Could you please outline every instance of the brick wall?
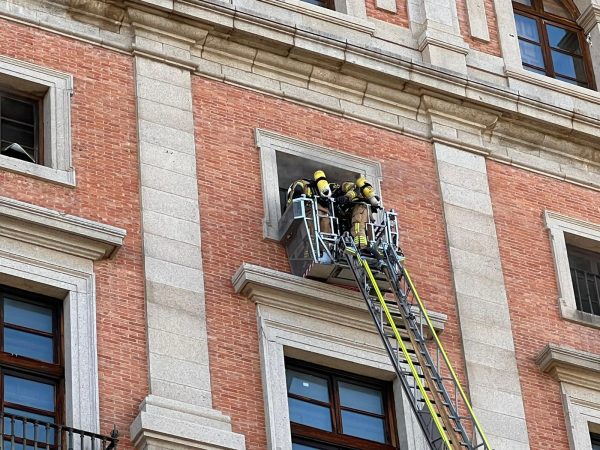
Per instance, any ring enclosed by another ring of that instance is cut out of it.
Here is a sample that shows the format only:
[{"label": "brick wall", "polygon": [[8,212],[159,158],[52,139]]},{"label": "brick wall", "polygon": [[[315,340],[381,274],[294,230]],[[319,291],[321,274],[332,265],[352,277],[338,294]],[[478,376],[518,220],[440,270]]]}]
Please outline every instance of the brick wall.
[{"label": "brick wall", "polygon": [[55,210],[124,228],[128,233],[123,246],[115,260],[96,263],[96,276],[101,432],[109,433],[115,423],[123,438],[120,449],[133,448],[128,440],[129,426],[137,414],[138,405],[147,393],[147,370],[142,261],[141,255],[139,190],[134,87],[132,59],[124,55],[31,27],[0,19],[0,52],[4,55],[70,73],[74,76],[74,94],[72,98],[72,134],[73,162],[77,175],[77,188],[69,188],[0,170],[0,195],[35,204]]},{"label": "brick wall", "polygon": [[600,223],[600,212],[597,207],[599,194],[594,191],[494,162],[488,162],[488,171],[502,262],[509,303],[518,367],[521,379],[527,423],[532,450],[565,450],[569,447],[558,382],[539,371],[534,359],[547,343],[561,344],[585,351],[597,353],[600,343],[600,335],[596,329],[566,321],[560,317],[555,271],[548,231],[544,228],[543,211],[547,209],[583,220]]},{"label": "brick wall", "polygon": [[497,24],[494,4],[493,0],[484,0],[485,9],[490,39],[491,41],[487,42],[471,37],[470,32],[466,0],[456,0],[457,10],[461,33],[466,43],[473,49],[496,56],[501,56],[501,51],[498,34],[498,28]]},{"label": "brick wall", "polygon": [[408,0],[396,0],[396,4],[397,12],[395,13],[381,9],[376,7],[376,0],[365,0],[367,12],[367,16],[376,19],[380,20],[400,26],[408,28],[409,27],[408,8]]},{"label": "brick wall", "polygon": [[259,166],[259,155],[254,142],[254,128],[260,127],[299,139],[373,159],[382,162],[384,178],[382,189],[386,206],[399,212],[403,246],[416,284],[430,308],[448,314],[448,322],[443,338],[458,369],[462,373],[460,339],[447,257],[447,249],[436,173],[430,144],[250,91],[196,76],[193,80],[193,88],[201,217],[203,264],[205,274],[206,304],[214,407],[231,416],[234,430],[246,434],[248,450],[263,450],[266,446],[255,306],[245,298],[234,294],[230,279],[236,269],[245,262],[285,271],[289,270],[283,247],[262,239],[263,210]]}]

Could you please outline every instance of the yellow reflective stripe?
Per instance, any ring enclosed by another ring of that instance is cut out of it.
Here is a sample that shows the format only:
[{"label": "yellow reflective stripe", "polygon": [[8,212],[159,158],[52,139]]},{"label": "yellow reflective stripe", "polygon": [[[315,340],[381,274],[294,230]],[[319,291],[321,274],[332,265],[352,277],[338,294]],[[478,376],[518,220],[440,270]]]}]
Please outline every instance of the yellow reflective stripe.
[{"label": "yellow reflective stripe", "polygon": [[404,273],[412,291],[413,291],[414,295],[425,318],[430,331],[439,348],[451,374],[453,379],[470,414],[480,435],[483,440],[487,450],[492,450],[492,447],[487,439],[479,422],[466,395],[451,364],[447,354],[444,349],[431,322],[423,303],[420,298],[415,288],[411,278],[407,270],[404,268]]},{"label": "yellow reflective stripe", "polygon": [[358,260],[364,268],[375,291],[380,302],[382,308],[386,316],[387,320],[393,331],[396,339],[402,350],[404,356],[411,370],[413,376],[423,397],[441,438],[448,447],[448,449],[453,450],[454,448],[450,442],[433,406],[427,394],[405,345],[396,326],[392,316],[370,268],[367,262],[357,255]]}]

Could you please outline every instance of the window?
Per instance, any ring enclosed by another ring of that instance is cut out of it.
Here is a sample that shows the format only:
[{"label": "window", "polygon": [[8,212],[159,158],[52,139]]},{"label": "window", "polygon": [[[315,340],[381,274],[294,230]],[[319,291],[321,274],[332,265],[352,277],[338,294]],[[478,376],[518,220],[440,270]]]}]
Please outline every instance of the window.
[{"label": "window", "polygon": [[[61,319],[60,301],[0,286],[0,322],[1,332],[0,371],[0,395],[3,412],[50,423],[61,423],[64,372],[62,360],[61,341]],[[42,427],[36,427],[35,437],[33,424],[29,424],[26,429],[27,439],[33,439],[41,443],[53,441],[53,431],[47,431]],[[23,422],[5,417],[4,430],[5,435],[13,435],[18,438],[23,436]]]},{"label": "window", "polygon": [[70,109],[73,79],[71,75],[4,56],[0,56],[0,168],[42,179],[71,186],[75,185],[75,175],[71,162],[71,128]]},{"label": "window", "polygon": [[564,4],[559,0],[513,0],[513,7],[520,49],[522,63],[525,69],[580,86],[590,88],[595,88],[593,79],[591,62],[583,31],[574,20],[579,16],[574,6]]},{"label": "window", "polygon": [[333,10],[335,10],[335,7],[334,0],[302,0],[302,1],[318,6]]},{"label": "window", "polygon": [[330,450],[371,449],[375,450],[394,449],[396,440],[392,417],[391,392],[391,384],[376,380],[357,376],[294,360],[286,360],[286,375],[289,413],[292,433],[293,450],[306,450],[311,449]]},{"label": "window", "polygon": [[600,315],[600,254],[587,250],[567,245],[567,251],[577,310],[597,315]]},{"label": "window", "polygon": [[592,433],[590,433],[590,438],[592,446],[592,450],[600,450],[600,434]]},{"label": "window", "polygon": [[0,148],[3,155],[34,163],[39,163],[43,161],[39,139],[39,130],[40,122],[39,118],[40,110],[40,100],[33,98],[27,98],[0,92]]}]

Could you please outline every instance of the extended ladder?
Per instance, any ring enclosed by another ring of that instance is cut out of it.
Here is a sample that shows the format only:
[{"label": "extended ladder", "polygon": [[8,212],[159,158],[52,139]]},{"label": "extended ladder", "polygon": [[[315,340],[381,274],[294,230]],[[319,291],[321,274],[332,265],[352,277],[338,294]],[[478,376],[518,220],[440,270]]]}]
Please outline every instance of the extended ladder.
[{"label": "extended ladder", "polygon": [[[432,450],[492,450],[453,368],[410,277],[394,247],[385,242],[379,242],[378,249],[382,254],[376,259],[362,257],[355,247],[351,236],[346,234],[339,239],[339,248],[343,253],[370,311],[394,368]],[[395,298],[387,298],[381,291],[374,273],[384,273]],[[425,336],[425,325],[433,340],[427,342]],[[369,264],[375,265],[373,270]]]}]

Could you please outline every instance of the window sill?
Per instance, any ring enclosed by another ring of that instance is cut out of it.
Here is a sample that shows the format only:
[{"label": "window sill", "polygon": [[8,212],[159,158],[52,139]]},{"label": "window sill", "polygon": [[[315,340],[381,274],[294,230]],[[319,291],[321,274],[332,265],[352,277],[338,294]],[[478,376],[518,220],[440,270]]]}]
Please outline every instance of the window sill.
[{"label": "window sill", "polygon": [[66,170],[61,170],[37,164],[30,163],[2,155],[0,155],[0,168],[13,172],[39,179],[70,187],[75,187],[76,181],[75,172],[73,168]]},{"label": "window sill", "polygon": [[[578,324],[594,328],[600,329],[600,316],[580,311],[579,310],[566,307],[567,306],[561,306],[561,314],[564,319]],[[562,300],[559,302],[562,304]]]}]

